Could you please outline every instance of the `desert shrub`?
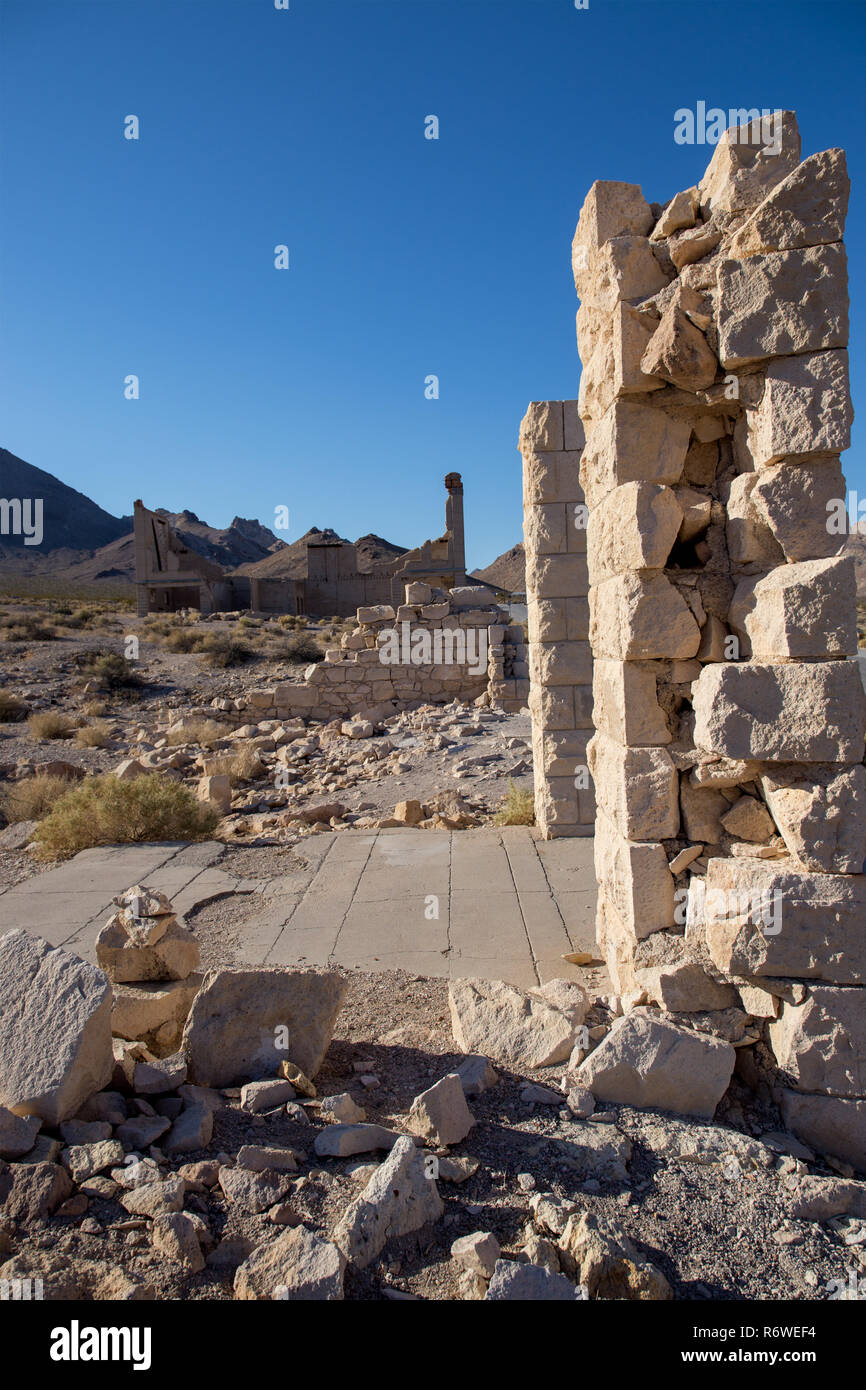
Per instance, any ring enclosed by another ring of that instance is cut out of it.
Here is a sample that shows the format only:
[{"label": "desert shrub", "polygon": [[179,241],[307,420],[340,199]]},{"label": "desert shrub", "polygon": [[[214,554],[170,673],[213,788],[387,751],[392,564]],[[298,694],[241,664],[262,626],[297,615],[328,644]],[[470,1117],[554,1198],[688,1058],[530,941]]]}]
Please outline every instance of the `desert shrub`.
[{"label": "desert shrub", "polygon": [[225,753],[210,763],[211,775],[218,774],[228,775],[233,786],[239,783],[254,780],[265,772],[265,767],[256,749],[245,743],[237,752]]},{"label": "desert shrub", "polygon": [[82,707],[82,712],[86,717],[97,719],[105,715],[108,710],[108,705],[106,701],[102,700],[92,700],[85,703]]},{"label": "desert shrub", "polygon": [[41,820],[73,784],[69,778],[49,773],[37,773],[9,784],[0,793],[0,809],[9,823],[27,820]]},{"label": "desert shrub", "polygon": [[25,702],[11,692],[0,688],[0,723],[21,721],[25,717],[27,709]]},{"label": "desert shrub", "polygon": [[535,824],[534,796],[532,791],[518,788],[513,782],[509,782],[508,790],[502,799],[501,808],[494,818],[494,824],[501,826],[524,825],[531,825]]},{"label": "desert shrub", "polygon": [[246,643],[238,638],[220,634],[210,634],[204,638],[201,649],[204,655],[204,663],[209,667],[223,669],[247,663],[253,659],[254,653]]},{"label": "desert shrub", "polygon": [[202,839],[213,832],[220,815],[211,807],[198,801],[190,790],[181,783],[153,773],[128,781],[119,780],[111,774],[87,778],[65,792],[42,821],[36,833],[41,857],[48,859],[68,858],[84,849],[100,845],[155,841]]},{"label": "desert shrub", "polygon": [[314,637],[308,634],[301,634],[291,639],[287,642],[281,655],[283,659],[295,664],[308,664],[314,662],[321,662],[324,658],[324,652]]},{"label": "desert shrub", "polygon": [[193,628],[185,626],[169,628],[165,637],[164,645],[169,651],[177,653],[188,653],[201,650],[204,639],[203,635],[196,632]]},{"label": "desert shrub", "polygon": [[98,649],[78,654],[75,658],[75,664],[87,679],[96,681],[108,690],[140,685],[141,680],[131,664],[121,653]]},{"label": "desert shrub", "polygon": [[170,732],[167,736],[167,741],[170,746],[176,746],[188,743],[193,743],[205,747],[212,746],[216,741],[225,736],[227,729],[216,721],[203,718],[185,720],[183,728]]},{"label": "desert shrub", "polygon": [[71,738],[75,730],[75,723],[71,717],[57,711],[46,711],[29,716],[27,721],[29,733],[35,739],[40,741]]},{"label": "desert shrub", "polygon": [[107,725],[98,721],[92,724],[80,727],[75,733],[75,741],[80,746],[94,748],[104,748],[110,740],[110,731]]},{"label": "desert shrub", "polygon": [[16,617],[9,616],[0,623],[0,638],[10,642],[20,642],[42,640],[55,640],[58,636],[57,630],[38,615],[21,615]]}]

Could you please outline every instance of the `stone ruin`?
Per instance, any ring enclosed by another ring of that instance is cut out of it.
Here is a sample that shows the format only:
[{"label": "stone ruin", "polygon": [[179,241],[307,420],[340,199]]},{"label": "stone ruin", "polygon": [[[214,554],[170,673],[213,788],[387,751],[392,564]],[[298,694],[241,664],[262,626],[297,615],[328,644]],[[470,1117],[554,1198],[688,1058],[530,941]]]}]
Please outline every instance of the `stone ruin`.
[{"label": "stone ruin", "polygon": [[[740,1075],[776,1099],[786,1126],[810,1145],[861,1167],[866,1153],[866,1012],[862,990],[866,960],[866,773],[863,766],[866,705],[858,664],[854,570],[829,519],[846,499],[839,455],[850,444],[847,269],[842,240],[849,190],[844,151],[834,148],[803,159],[795,116],[781,114],[727,131],[700,184],[650,206],[636,184],[596,181],[583,204],[573,244],[578,344],[583,366],[578,403],[532,404],[522,428],[537,815],[544,834],[582,833],[591,797],[572,786],[588,729],[585,604],[588,590],[594,732],[585,754],[596,794],[597,937],[625,1011],[677,1023],[735,1045]],[[585,562],[568,510],[585,498],[589,511]]]},{"label": "stone ruin", "polygon": [[405,603],[396,605],[375,605],[358,608],[356,629],[342,636],[340,646],[327,649],[324,661],[306,668],[304,683],[282,683],[271,689],[252,689],[242,700],[216,699],[207,714],[231,718],[237,710],[252,711],[258,720],[302,718],[327,721],[346,716],[377,722],[423,703],[447,703],[453,700],[489,702],[512,713],[525,707],[529,693],[529,676],[522,625],[505,622],[506,613],[497,605],[479,606],[487,591],[474,587],[460,587],[447,592],[415,580],[405,586]]}]

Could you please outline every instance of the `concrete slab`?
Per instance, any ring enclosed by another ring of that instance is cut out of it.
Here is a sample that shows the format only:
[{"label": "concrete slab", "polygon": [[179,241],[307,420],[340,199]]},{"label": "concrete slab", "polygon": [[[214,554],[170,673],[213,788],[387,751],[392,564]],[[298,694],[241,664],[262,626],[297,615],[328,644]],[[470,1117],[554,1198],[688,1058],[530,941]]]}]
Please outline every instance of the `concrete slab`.
[{"label": "concrete slab", "polygon": [[595,988],[605,988],[605,974],[597,969],[585,977],[561,958],[575,949],[594,952],[595,887],[591,840],[539,841],[528,827],[504,827],[452,833],[398,828],[360,833],[322,834],[300,844],[293,855],[299,866],[273,880],[240,879],[229,871],[232,859],[216,843],[118,846],[91,850],[0,895],[0,931],[20,926],[93,960],[95,936],[113,908],[112,897],[135,882],[147,882],[169,893],[181,915],[192,914],[215,897],[244,895],[250,911],[242,921],[240,953],[244,964],[288,965],[337,963],[372,970],[395,968],[446,978],[476,975],[507,980],[525,988],[554,977],[588,978]]}]

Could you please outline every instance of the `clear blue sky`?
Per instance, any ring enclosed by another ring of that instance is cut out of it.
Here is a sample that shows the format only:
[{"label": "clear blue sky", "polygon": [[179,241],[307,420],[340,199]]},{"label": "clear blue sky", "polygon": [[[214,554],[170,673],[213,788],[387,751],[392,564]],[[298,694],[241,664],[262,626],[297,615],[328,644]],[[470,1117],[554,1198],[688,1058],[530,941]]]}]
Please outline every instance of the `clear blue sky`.
[{"label": "clear blue sky", "polygon": [[[852,287],[852,372],[860,422],[846,464],[849,484],[866,496],[864,373],[857,360],[866,309],[863,206],[866,183],[866,7],[855,0],[761,3],[744,0],[594,0],[581,12],[568,0],[293,0],[287,12],[267,0],[2,0],[2,269],[5,303],[0,444],[86,493],[114,513],[129,513],[134,497],[225,526],[235,513],[273,524],[275,506],[291,508],[291,539],[315,523],[354,537],[372,530],[410,546],[444,526],[444,473],[464,473],[469,566],[481,566],[521,537],[519,422],[529,399],[574,397],[579,383],[569,245],[585,191],[596,177],[640,182],[648,199],[661,201],[698,180],[713,151],[673,143],[674,110],[686,106],[795,108],[805,154],[838,144],[847,148],[853,191],[847,239]],[[122,381],[131,372],[141,377],[141,399],[125,401]],[[273,247],[290,246],[290,270],[275,271]],[[123,119],[140,117],[140,141],[123,139]],[[439,116],[440,140],[424,140],[424,117]],[[440,377],[440,399],[423,397],[428,373]]]}]

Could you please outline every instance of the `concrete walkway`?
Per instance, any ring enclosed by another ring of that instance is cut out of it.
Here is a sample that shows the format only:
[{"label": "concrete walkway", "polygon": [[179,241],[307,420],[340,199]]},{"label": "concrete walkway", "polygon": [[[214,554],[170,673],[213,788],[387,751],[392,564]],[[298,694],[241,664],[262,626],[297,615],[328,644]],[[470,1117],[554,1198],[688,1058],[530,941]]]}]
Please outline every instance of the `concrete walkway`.
[{"label": "concrete walkway", "polygon": [[540,841],[528,827],[455,832],[396,829],[323,835],[304,841],[296,852],[308,862],[302,872],[267,880],[237,880],[218,866],[224,848],[217,843],[124,846],[84,851],[68,863],[0,893],[0,932],[20,926],[93,961],[95,936],[110,914],[114,895],[140,881],[168,893],[180,914],[188,914],[208,901],[236,893],[252,895],[241,950],[244,964],[284,965],[337,963],[369,970],[401,968],[412,973],[450,978],[477,975],[530,986],[556,976],[582,979],[604,989],[607,980],[603,968],[580,970],[562,961],[562,954],[584,950],[594,954],[595,885],[591,839]]}]

